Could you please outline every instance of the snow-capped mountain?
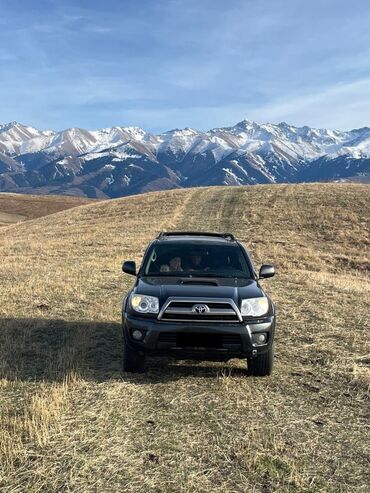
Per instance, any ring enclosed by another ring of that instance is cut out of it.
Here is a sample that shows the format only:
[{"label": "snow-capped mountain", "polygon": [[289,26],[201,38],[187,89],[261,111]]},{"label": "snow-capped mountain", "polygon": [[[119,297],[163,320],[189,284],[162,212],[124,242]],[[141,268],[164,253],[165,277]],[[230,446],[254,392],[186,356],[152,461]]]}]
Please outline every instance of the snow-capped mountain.
[{"label": "snow-capped mountain", "polygon": [[285,123],[273,124],[259,124],[252,121],[244,120],[231,127],[216,128],[203,132],[190,128],[169,130],[157,136],[137,127],[114,127],[91,131],[79,128],[71,128],[59,132],[43,131],[15,122],[0,126],[0,191],[77,194],[93,197],[116,197],[150,190],[207,185],[236,185],[266,183],[335,180],[356,177],[369,182],[370,168],[370,128],[366,127],[345,132],[325,129],[315,129],[307,126],[297,127]]}]

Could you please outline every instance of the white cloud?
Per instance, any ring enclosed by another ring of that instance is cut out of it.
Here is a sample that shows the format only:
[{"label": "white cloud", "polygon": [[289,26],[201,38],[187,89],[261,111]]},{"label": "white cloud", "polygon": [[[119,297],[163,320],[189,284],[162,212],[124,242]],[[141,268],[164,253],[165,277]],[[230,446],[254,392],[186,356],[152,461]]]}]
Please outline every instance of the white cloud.
[{"label": "white cloud", "polygon": [[249,110],[248,116],[253,119],[277,121],[297,122],[303,125],[305,124],[314,126],[344,129],[370,125],[370,78],[366,78],[347,83],[339,83],[315,93],[310,93],[290,98],[284,98],[271,104],[259,106]]}]

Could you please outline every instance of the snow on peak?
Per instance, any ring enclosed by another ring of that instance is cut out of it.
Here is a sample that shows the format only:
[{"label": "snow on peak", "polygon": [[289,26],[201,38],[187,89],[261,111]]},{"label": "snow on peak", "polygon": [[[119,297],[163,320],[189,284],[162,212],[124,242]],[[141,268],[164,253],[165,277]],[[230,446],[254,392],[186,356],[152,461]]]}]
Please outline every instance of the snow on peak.
[{"label": "snow on peak", "polygon": [[8,132],[13,132],[23,133],[24,136],[27,137],[40,134],[42,132],[31,126],[26,126],[18,122],[14,121],[8,123],[0,125],[0,131],[1,133]]},{"label": "snow on peak", "polygon": [[254,128],[259,125],[258,124],[252,120],[244,119],[236,124],[235,127],[243,129],[249,129]]},{"label": "snow on peak", "polygon": [[170,137],[190,137],[196,135],[198,135],[200,132],[196,130],[189,127],[185,127],[184,129],[180,129],[178,128],[170,130],[167,131],[162,133],[161,136]]},{"label": "snow on peak", "polygon": [[349,131],[343,131],[313,128],[308,126],[296,127],[285,122],[260,124],[251,120],[245,119],[230,127],[216,128],[203,132],[190,127],[173,129],[155,136],[136,126],[121,127],[117,126],[94,130],[90,130],[74,127],[57,132],[48,130],[43,131],[15,122],[0,125],[0,151],[12,156],[38,152],[55,153],[63,155],[83,155],[107,152],[121,152],[123,157],[131,153],[121,147],[130,143],[133,155],[138,156],[143,154],[155,160],[158,153],[169,153],[179,158],[187,154],[212,154],[216,163],[232,152],[242,153],[252,153],[255,158],[271,154],[290,161],[309,160],[324,156],[333,157],[340,155],[348,155],[354,158],[370,157],[370,128],[366,127]]},{"label": "snow on peak", "polygon": [[0,127],[0,151],[4,152],[8,154],[13,155],[19,154],[23,143],[27,142],[36,137],[42,136],[44,134],[42,132],[30,126],[26,126],[20,123],[14,121],[9,123],[5,124]]},{"label": "snow on peak", "polygon": [[122,127],[122,130],[126,132],[132,139],[141,141],[142,140],[146,137],[147,133],[142,129],[139,127]]}]

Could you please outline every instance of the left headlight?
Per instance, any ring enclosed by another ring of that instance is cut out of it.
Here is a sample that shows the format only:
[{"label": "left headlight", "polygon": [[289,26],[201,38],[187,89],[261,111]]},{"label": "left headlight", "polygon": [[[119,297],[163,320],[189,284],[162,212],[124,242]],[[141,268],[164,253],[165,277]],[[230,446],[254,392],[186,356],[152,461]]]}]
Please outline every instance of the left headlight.
[{"label": "left headlight", "polygon": [[264,315],[267,313],[269,308],[268,303],[268,299],[265,297],[261,297],[257,298],[243,299],[241,303],[241,316],[250,316],[255,317]]},{"label": "left headlight", "polygon": [[136,311],[140,313],[159,313],[159,299],[156,297],[145,295],[133,294],[130,300],[132,308]]}]

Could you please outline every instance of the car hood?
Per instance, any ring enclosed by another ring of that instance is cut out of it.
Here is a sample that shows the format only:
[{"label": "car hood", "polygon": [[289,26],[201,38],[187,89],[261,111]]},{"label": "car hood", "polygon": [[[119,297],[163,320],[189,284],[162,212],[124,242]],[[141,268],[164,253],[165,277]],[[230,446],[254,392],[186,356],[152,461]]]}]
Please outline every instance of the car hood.
[{"label": "car hood", "polygon": [[133,292],[159,297],[161,306],[169,297],[211,298],[231,298],[238,306],[241,299],[260,297],[264,295],[263,291],[256,281],[252,279],[216,278],[194,278],[168,277],[145,277],[139,278]]}]

